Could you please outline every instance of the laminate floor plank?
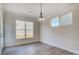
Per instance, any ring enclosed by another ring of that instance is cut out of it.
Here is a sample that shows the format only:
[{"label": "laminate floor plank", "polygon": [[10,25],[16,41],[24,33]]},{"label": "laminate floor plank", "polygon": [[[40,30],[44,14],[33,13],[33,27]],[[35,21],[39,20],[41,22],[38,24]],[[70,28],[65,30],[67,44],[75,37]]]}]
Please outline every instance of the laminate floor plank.
[{"label": "laminate floor plank", "polygon": [[3,53],[2,51],[2,55],[75,55],[75,54],[64,50],[56,47],[52,46],[39,42],[30,44],[26,45],[22,45],[20,46],[10,47],[4,48]]}]

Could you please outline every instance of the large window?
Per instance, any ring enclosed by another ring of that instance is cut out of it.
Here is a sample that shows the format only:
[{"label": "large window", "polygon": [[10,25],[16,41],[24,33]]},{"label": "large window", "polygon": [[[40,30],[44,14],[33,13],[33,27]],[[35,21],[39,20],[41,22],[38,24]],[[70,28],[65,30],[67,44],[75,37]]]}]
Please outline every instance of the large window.
[{"label": "large window", "polygon": [[72,24],[72,12],[62,15],[60,21],[61,21],[61,25],[68,25]]},{"label": "large window", "polygon": [[26,22],[26,38],[33,38],[33,22]]},{"label": "large window", "polygon": [[33,22],[24,21],[20,20],[16,20],[16,39],[22,39],[29,38],[33,38]]},{"label": "large window", "polygon": [[72,12],[70,12],[68,13],[60,16],[54,17],[56,18],[51,19],[51,26],[53,27],[57,27],[63,25],[71,25],[72,23]]},{"label": "large window", "polygon": [[59,25],[59,18],[57,16],[55,19],[54,17],[51,21],[51,26],[56,27],[60,26]]}]

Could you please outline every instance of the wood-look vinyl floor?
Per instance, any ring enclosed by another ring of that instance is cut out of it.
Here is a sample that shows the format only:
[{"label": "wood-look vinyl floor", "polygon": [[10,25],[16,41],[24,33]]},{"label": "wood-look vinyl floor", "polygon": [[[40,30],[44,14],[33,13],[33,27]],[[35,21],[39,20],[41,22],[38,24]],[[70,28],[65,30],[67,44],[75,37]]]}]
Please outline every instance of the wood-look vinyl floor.
[{"label": "wood-look vinyl floor", "polygon": [[2,53],[2,55],[76,55],[73,53],[71,53],[62,49],[52,46],[39,42],[35,43],[33,43],[31,44],[18,46],[5,48],[4,49]]}]

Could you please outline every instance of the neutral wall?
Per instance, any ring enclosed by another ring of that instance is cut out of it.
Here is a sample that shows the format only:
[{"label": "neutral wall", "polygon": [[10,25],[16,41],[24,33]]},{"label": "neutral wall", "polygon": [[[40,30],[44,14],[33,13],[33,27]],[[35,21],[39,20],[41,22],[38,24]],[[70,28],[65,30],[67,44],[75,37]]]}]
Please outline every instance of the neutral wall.
[{"label": "neutral wall", "polygon": [[[79,54],[79,7],[75,7],[68,10],[65,10],[65,11],[58,14],[57,13],[55,14],[50,14],[53,16],[50,18],[46,18],[44,22],[42,22],[40,27],[41,31],[41,35],[40,33],[41,38],[41,42],[54,46],[61,48],[65,50]],[[66,12],[72,12],[72,18],[73,16],[72,21],[73,21],[72,25],[67,25],[57,28],[53,27],[52,28],[50,24],[51,18],[53,18],[54,15],[57,16],[59,15],[60,16],[64,14],[64,13],[68,13]]]},{"label": "neutral wall", "polygon": [[[5,12],[4,10],[4,24],[5,22],[4,26],[5,24],[4,30],[5,28],[5,46],[13,46],[17,45],[30,43],[39,41],[40,37],[40,35],[39,31],[40,33],[39,28],[39,23],[36,18],[28,17],[25,15],[18,14],[14,14],[9,12]],[[22,40],[20,39],[16,39],[16,20],[25,20],[34,22],[34,38],[30,39],[22,39]]]},{"label": "neutral wall", "polygon": [[[0,3],[0,23],[3,22],[3,14],[2,9],[2,5]],[[0,36],[0,55],[3,47],[3,38],[4,37]],[[1,27],[2,25],[0,24]],[[0,34],[1,36],[1,31]],[[0,26],[0,30],[1,28]]]}]

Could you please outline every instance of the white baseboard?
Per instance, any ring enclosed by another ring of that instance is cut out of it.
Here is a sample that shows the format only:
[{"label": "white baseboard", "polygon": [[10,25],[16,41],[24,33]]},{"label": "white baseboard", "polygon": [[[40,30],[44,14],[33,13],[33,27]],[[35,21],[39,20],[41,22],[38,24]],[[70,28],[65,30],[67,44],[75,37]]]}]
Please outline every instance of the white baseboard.
[{"label": "white baseboard", "polygon": [[56,45],[51,44],[51,43],[40,41],[41,42],[49,45],[54,46],[59,48],[70,52],[75,54],[79,54],[79,49],[78,51],[74,49],[74,50],[67,49],[60,47]]},{"label": "white baseboard", "polygon": [[37,42],[41,42],[39,41],[35,41],[31,42],[25,43],[15,44],[11,45],[13,44],[9,44],[3,47],[10,47],[22,45],[29,44]]}]

